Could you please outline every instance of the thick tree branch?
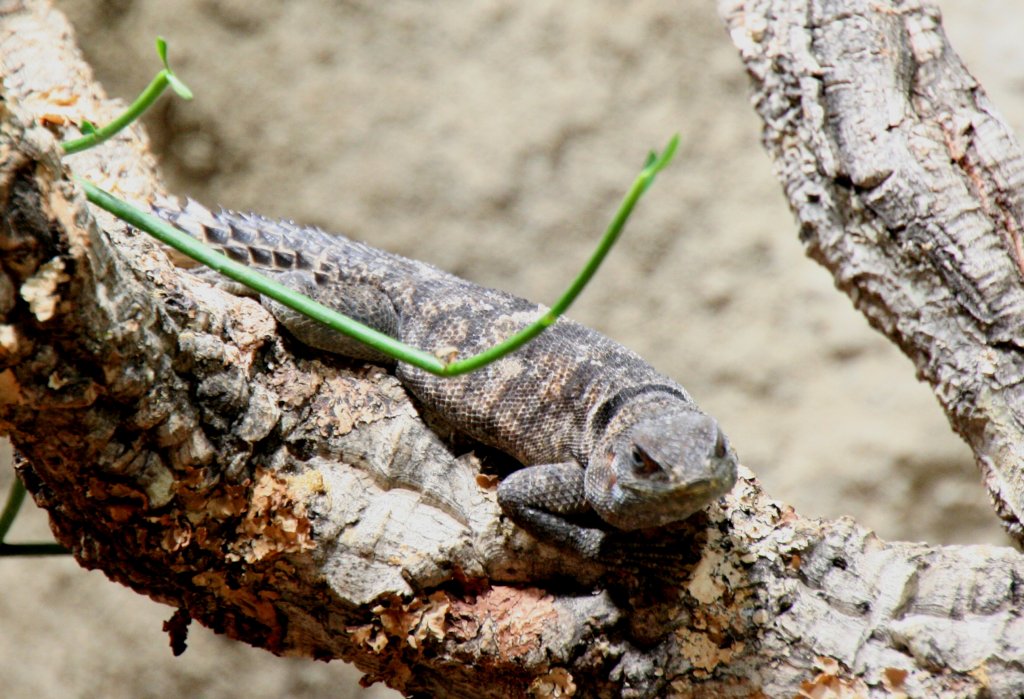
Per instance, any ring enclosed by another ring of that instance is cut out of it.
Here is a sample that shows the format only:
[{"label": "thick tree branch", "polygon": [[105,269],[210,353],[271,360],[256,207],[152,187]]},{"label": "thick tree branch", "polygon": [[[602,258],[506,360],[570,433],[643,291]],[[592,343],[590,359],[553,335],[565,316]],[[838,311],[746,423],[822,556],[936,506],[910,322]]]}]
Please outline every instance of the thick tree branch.
[{"label": "thick tree branch", "polygon": [[1024,512],[1024,303],[1022,225],[1024,218],[1024,166],[1020,146],[945,39],[936,5],[922,1],[814,0],[803,2],[721,0],[719,6],[754,84],[753,103],[764,121],[763,140],[801,227],[800,234],[809,254],[826,267],[872,325],[888,336],[915,362],[920,378],[931,384],[954,428],[972,448],[996,508],[1009,531],[1020,539]]},{"label": "thick tree branch", "polygon": [[[577,696],[779,696],[828,687],[882,694],[1009,693],[1024,687],[1020,656],[1024,635],[1018,613],[1024,561],[1011,549],[886,544],[849,520],[806,520],[766,497],[747,471],[729,497],[677,531],[680,569],[655,580],[586,566],[534,541],[504,522],[473,456],[456,457],[421,421],[396,380],[381,371],[313,355],[280,336],[271,318],[255,303],[221,294],[172,266],[163,251],[143,236],[88,210],[65,168],[140,202],[160,190],[140,131],[63,161],[45,124],[84,117],[103,123],[117,108],[101,96],[69,40],[70,29],[44,2],[8,3],[0,30],[5,89],[0,135],[0,429],[10,436],[24,460],[19,469],[35,499],[50,512],[55,533],[82,564],[181,610],[212,628],[277,653],[347,659],[409,693],[467,697],[556,696],[574,686]],[[850,200],[867,185],[860,174],[847,177]]]}]

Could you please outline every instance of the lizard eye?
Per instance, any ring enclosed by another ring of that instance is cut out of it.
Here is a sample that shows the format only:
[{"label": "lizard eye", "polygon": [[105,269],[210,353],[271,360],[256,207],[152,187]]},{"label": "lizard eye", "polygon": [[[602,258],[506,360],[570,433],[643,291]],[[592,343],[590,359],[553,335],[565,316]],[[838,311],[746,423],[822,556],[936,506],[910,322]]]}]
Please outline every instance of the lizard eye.
[{"label": "lizard eye", "polygon": [[631,454],[631,466],[634,474],[645,476],[649,476],[659,472],[662,470],[659,464],[646,453],[641,447],[634,445]]}]

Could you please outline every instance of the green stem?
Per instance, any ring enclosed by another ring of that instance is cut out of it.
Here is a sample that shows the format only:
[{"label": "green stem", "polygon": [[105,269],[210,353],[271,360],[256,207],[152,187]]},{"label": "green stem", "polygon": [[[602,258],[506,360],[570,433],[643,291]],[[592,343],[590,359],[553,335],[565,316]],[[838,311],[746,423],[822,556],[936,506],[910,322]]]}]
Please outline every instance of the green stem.
[{"label": "green stem", "polygon": [[144,230],[160,241],[222,274],[280,302],[343,333],[402,361],[438,374],[445,369],[443,362],[434,355],[409,346],[316,302],[213,250],[209,247],[151,214],[146,213],[114,197],[90,182],[75,178],[85,191],[88,200],[132,225]]},{"label": "green stem", "polygon": [[0,512],[0,545],[3,545],[4,540],[18,513],[26,494],[24,486],[19,477],[15,474],[14,479],[9,490],[6,502],[2,512]]},{"label": "green stem", "polygon": [[98,129],[88,123],[83,126],[83,131],[88,130],[82,137],[61,144],[65,154],[73,154],[90,148],[112,137],[142,115],[159,97],[167,87],[171,87],[178,96],[186,100],[191,100],[193,96],[191,91],[170,69],[167,57],[167,43],[161,36],[156,39],[156,48],[164,68],[156,75],[148,86],[122,114],[106,125]]},{"label": "green stem", "polygon": [[41,543],[5,544],[0,544],[0,557],[13,556],[38,556],[61,555],[69,555],[70,551],[59,544],[55,543]]},{"label": "green stem", "polygon": [[636,204],[659,172],[671,161],[678,146],[679,138],[676,134],[660,155],[651,157],[645,167],[633,182],[592,256],[564,293],[543,316],[505,340],[474,356],[448,364],[441,375],[450,376],[473,371],[514,351],[530,341],[551,325],[568,309],[592,278],[619,237]]},{"label": "green stem", "polygon": [[69,551],[57,543],[47,542],[13,544],[5,543],[5,539],[16,517],[25,498],[26,491],[20,479],[16,475],[9,491],[3,510],[0,514],[0,557],[13,556],[67,555]]},{"label": "green stem", "polygon": [[[672,159],[680,139],[675,135],[660,155],[651,153],[644,168],[633,183],[593,255],[567,290],[543,316],[504,341],[474,356],[449,363],[428,352],[409,346],[314,301],[218,253],[167,223],[120,200],[87,181],[77,178],[90,201],[195,260],[285,305],[398,360],[440,376],[454,376],[474,371],[516,350],[540,334],[568,309],[590,280],[618,238],[635,205],[657,175]],[[88,133],[80,138],[64,142],[61,147],[68,154],[79,152],[108,139],[140,116],[169,86],[185,99],[192,99],[191,91],[169,69],[166,42],[158,36],[157,50],[164,67],[126,111],[99,130],[88,124]]]},{"label": "green stem", "polygon": [[88,200],[182,253],[244,285],[400,361],[410,364],[435,375],[451,377],[474,371],[514,351],[533,339],[557,321],[558,317],[568,309],[593,276],[618,238],[637,203],[656,176],[671,160],[678,146],[678,136],[674,136],[659,156],[652,155],[631,186],[593,254],[566,291],[544,315],[507,339],[476,355],[447,364],[433,354],[405,344],[341,314],[298,293],[219,253],[160,219],[114,197],[90,182],[76,178],[84,189]]},{"label": "green stem", "polygon": [[164,69],[159,72],[147,87],[129,107],[118,117],[103,127],[92,131],[79,138],[62,143],[62,147],[66,154],[71,154],[83,151],[107,140],[134,121],[153,104],[169,84],[168,76],[171,71]]}]

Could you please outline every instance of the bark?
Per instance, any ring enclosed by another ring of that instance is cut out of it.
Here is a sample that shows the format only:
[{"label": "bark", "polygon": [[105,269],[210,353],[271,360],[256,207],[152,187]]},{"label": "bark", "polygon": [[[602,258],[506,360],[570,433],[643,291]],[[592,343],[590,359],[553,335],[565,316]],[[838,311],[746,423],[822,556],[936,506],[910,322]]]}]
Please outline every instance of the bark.
[{"label": "bark", "polygon": [[997,511],[1012,536],[1021,539],[1024,510],[1024,353],[1024,252],[1021,225],[1024,208],[1024,163],[1018,142],[947,42],[935,4],[914,0],[881,2],[852,0],[792,2],[720,0],[719,7],[754,85],[752,102],[764,122],[763,141],[800,226],[800,236],[810,256],[825,266],[871,324],[898,345],[916,365],[919,378],[930,383],[953,428],[971,447]]},{"label": "bark", "polygon": [[[273,653],[348,660],[409,694],[440,696],[776,696],[833,691],[838,695],[1010,695],[1024,690],[1024,627],[1017,613],[1024,562],[1012,549],[886,543],[850,520],[813,521],[768,498],[748,471],[723,501],[680,529],[680,570],[655,578],[585,565],[535,541],[502,519],[481,458],[456,454],[424,424],[394,378],[377,369],[314,355],[281,337],[271,318],[254,302],[225,295],[175,268],[157,244],[88,206],[68,175],[85,176],[129,200],[142,201],[162,191],[140,128],[86,153],[61,159],[54,135],[85,118],[102,124],[119,110],[92,81],[63,18],[42,1],[4,4],[0,32],[5,84],[0,116],[0,428],[21,454],[20,475],[79,562],[177,609],[172,635],[186,617]],[[828,266],[862,309],[916,360],[997,487],[1003,514],[1018,521],[1011,469],[1019,442],[1013,433],[1019,258],[1015,241],[1017,148],[945,43],[933,11],[916,5],[850,2],[810,7],[792,2],[722,6],[755,82],[766,135],[812,254]]]}]

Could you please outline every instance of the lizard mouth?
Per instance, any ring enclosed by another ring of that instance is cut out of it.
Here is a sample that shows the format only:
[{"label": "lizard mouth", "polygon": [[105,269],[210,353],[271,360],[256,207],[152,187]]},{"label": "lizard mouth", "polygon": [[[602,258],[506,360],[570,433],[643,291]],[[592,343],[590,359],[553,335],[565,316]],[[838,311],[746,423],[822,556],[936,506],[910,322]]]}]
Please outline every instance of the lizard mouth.
[{"label": "lizard mouth", "polygon": [[731,470],[726,466],[714,477],[691,481],[673,488],[667,488],[658,493],[653,493],[647,489],[622,488],[632,492],[630,514],[624,517],[617,517],[611,523],[621,529],[642,529],[659,527],[687,519],[706,507],[730,490],[735,480]]},{"label": "lizard mouth", "polygon": [[735,482],[735,477],[732,472],[724,472],[718,477],[699,481],[691,483],[680,490],[685,493],[687,499],[692,500],[696,498],[700,498],[704,501],[704,505],[708,504],[730,490]]},{"label": "lizard mouth", "polygon": [[709,479],[688,484],[685,488],[681,489],[688,497],[703,496],[707,496],[708,498],[717,497],[723,490],[723,485],[722,481]]}]

